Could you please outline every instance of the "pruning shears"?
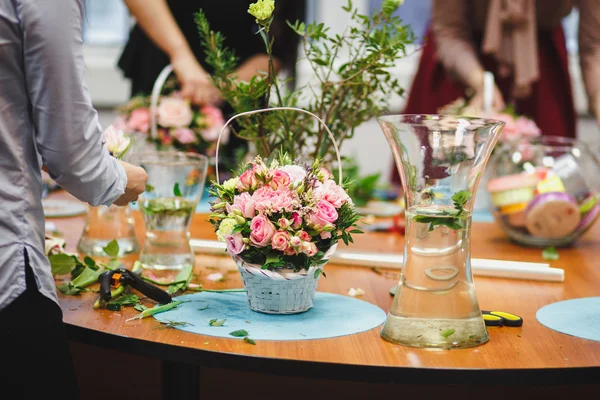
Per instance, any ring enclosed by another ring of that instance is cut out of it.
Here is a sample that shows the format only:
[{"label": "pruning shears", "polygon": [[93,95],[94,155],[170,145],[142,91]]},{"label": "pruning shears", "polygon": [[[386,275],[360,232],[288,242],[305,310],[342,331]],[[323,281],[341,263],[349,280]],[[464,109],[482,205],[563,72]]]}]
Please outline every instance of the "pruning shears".
[{"label": "pruning shears", "polygon": [[482,315],[486,326],[498,326],[517,327],[521,327],[523,324],[523,319],[519,316],[515,314],[510,313],[501,311],[482,311]]},{"label": "pruning shears", "polygon": [[107,302],[111,300],[111,288],[117,288],[122,285],[126,284],[137,290],[143,294],[161,304],[166,304],[172,301],[171,295],[167,292],[145,281],[137,274],[131,271],[121,267],[114,270],[104,272],[99,276],[98,280],[100,284],[100,296],[102,300]]}]

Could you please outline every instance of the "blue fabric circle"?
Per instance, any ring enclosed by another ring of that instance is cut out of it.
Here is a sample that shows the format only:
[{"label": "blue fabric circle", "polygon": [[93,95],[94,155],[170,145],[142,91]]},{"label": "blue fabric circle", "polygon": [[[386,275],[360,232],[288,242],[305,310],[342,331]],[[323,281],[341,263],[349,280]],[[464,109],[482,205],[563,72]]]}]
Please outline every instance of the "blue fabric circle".
[{"label": "blue fabric circle", "polygon": [[577,337],[596,341],[600,341],[600,297],[590,297],[586,298],[572,299],[554,303],[543,307],[537,311],[536,317],[539,322],[549,328],[562,333]]},{"label": "blue fabric circle", "polygon": [[[175,309],[154,315],[155,319],[165,323],[170,321],[187,322],[187,325],[174,325],[176,329],[198,334],[228,338],[233,338],[229,333],[241,329],[246,330],[251,338],[257,340],[301,340],[330,338],[354,334],[372,329],[382,324],[386,318],[386,313],[375,305],[355,298],[329,293],[317,292],[311,309],[301,314],[281,315],[265,314],[253,311],[249,308],[246,293],[221,293],[203,292],[178,297],[175,299],[187,301]],[[221,327],[210,326],[209,321],[213,319],[227,319]]]}]

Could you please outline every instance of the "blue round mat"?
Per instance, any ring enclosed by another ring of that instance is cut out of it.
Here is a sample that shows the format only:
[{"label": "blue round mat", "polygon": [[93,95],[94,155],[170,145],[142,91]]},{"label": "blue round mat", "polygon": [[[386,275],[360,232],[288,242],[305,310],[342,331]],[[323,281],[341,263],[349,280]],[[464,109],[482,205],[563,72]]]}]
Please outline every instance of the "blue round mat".
[{"label": "blue round mat", "polygon": [[562,333],[577,337],[596,341],[600,341],[600,297],[589,297],[558,302],[543,307],[537,311],[536,317],[539,322],[549,328]]},{"label": "blue round mat", "polygon": [[[178,297],[175,299],[187,301],[175,309],[155,315],[154,318],[165,323],[170,321],[187,322],[187,325],[174,325],[176,329],[204,335],[228,338],[233,338],[229,333],[241,329],[246,330],[251,338],[257,340],[301,340],[330,338],[354,334],[372,329],[380,325],[385,321],[386,313],[375,305],[352,297],[320,292],[316,293],[312,308],[304,313],[288,315],[274,315],[255,312],[249,308],[246,293],[221,293],[203,292]],[[210,326],[209,321],[213,319],[227,319],[221,327]]]}]

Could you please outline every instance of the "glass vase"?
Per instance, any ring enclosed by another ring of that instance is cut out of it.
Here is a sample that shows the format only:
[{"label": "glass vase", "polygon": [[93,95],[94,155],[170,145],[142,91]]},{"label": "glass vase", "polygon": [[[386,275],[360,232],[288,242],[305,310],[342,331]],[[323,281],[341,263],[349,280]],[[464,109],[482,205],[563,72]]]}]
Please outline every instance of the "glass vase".
[{"label": "glass vase", "polygon": [[93,257],[108,257],[103,249],[107,244],[113,240],[117,240],[119,247],[119,257],[137,253],[141,250],[135,231],[134,220],[129,206],[123,207],[112,205],[110,206],[89,207],[85,225],[77,245],[78,252]]},{"label": "glass vase", "polygon": [[208,157],[198,154],[172,151],[141,153],[138,159],[140,166],[146,170],[148,177],[146,190],[139,198],[140,209],[143,215],[146,231],[146,236],[140,256],[140,261],[143,267],[149,270],[171,272],[181,270],[194,264],[194,254],[189,242],[190,238],[189,228],[191,220],[204,189],[208,165]]},{"label": "glass vase", "polygon": [[470,256],[471,217],[478,185],[486,164],[504,126],[503,121],[442,115],[392,115],[379,118],[379,122],[392,150],[395,162],[401,177],[406,208],[406,228],[403,266],[393,303],[381,332],[383,339],[407,346],[433,348],[461,348],[479,345],[489,340],[477,299],[472,276]]}]

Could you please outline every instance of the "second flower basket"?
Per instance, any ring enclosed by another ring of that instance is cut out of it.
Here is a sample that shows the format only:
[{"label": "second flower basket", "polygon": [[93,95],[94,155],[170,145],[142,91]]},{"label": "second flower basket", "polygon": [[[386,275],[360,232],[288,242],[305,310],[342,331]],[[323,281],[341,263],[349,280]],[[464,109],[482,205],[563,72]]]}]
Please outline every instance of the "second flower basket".
[{"label": "second flower basket", "polygon": [[[287,154],[279,153],[266,162],[259,156],[247,164],[239,174],[220,184],[217,162],[216,180],[211,189],[211,195],[217,199],[212,204],[211,221],[220,240],[226,242],[228,252],[238,266],[247,294],[250,308],[255,311],[274,314],[292,314],[306,311],[312,307],[317,285],[324,266],[335,251],[339,240],[348,243],[352,242],[352,233],[361,233],[356,224],[359,218],[352,201],[342,186],[341,158],[333,135],[322,120],[306,110],[288,107],[273,107],[238,114],[225,123],[224,129],[237,117],[278,110],[290,110],[308,114],[317,119],[325,128],[336,149],[339,171],[337,184],[332,174],[320,165],[319,160],[304,165],[293,162]],[[218,161],[219,142],[218,138],[216,155]]]}]

